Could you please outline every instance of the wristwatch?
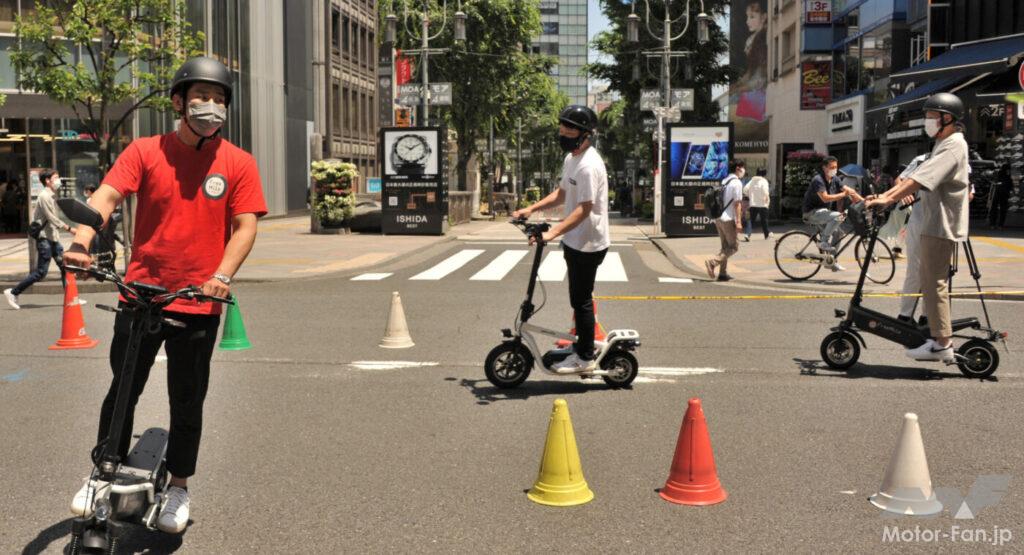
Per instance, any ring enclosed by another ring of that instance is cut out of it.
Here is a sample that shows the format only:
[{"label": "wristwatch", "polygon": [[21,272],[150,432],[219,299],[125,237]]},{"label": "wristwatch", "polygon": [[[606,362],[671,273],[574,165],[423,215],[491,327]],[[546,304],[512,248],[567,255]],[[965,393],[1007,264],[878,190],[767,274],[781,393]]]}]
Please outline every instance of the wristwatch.
[{"label": "wristwatch", "polygon": [[231,278],[225,274],[217,273],[213,275],[213,278],[218,280],[219,281],[220,281],[226,285],[230,285],[231,283]]}]

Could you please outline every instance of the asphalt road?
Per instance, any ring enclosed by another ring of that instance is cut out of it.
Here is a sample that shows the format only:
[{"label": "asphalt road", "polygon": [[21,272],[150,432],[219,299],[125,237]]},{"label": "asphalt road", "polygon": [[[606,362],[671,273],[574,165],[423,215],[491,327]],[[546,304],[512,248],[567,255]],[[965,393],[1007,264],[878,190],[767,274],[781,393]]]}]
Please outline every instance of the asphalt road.
[{"label": "asphalt road", "polygon": [[[254,350],[216,353],[198,473],[191,482],[193,523],[183,537],[136,533],[129,546],[139,552],[243,553],[430,552],[640,552],[717,551],[874,552],[892,545],[883,536],[887,528],[938,530],[897,546],[919,551],[978,549],[962,531],[1012,532],[1003,550],[1024,551],[1024,437],[1019,431],[1024,367],[1019,339],[1024,333],[1019,303],[990,303],[993,320],[1011,336],[995,381],[964,380],[956,369],[908,361],[899,347],[870,336],[860,364],[846,373],[824,369],[817,351],[841,300],[776,301],[604,302],[598,316],[605,328],[635,328],[642,335],[641,376],[631,390],[610,390],[601,382],[535,373],[516,391],[496,390],[483,377],[482,360],[511,323],[526,287],[529,255],[496,282],[469,279],[517,244],[449,243],[373,271],[393,274],[380,280],[352,281],[350,276],[236,287]],[[0,552],[60,552],[68,541],[70,499],[88,473],[99,401],[110,380],[106,361],[113,316],[94,308],[112,295],[90,293],[85,311],[88,333],[102,342],[95,350],[59,353],[46,350],[59,330],[60,302],[56,296],[23,296],[26,309],[0,316]],[[865,499],[879,488],[905,412],[919,413],[933,483],[965,496],[979,475],[1011,475],[1007,494],[971,519],[953,519],[954,508],[934,518],[886,518]],[[720,478],[730,498],[715,507],[669,505],[654,492],[665,483],[686,404],[690,397],[702,398]],[[597,496],[587,505],[564,509],[535,505],[524,494],[536,478],[553,400],[567,399],[586,479]],[[741,294],[766,292],[710,283],[660,283],[659,276],[679,276],[648,242],[615,245],[627,281],[601,281],[597,295]],[[391,291],[400,291],[415,347],[402,350],[377,348],[385,327]],[[138,428],[166,423],[166,387],[156,368],[135,420]],[[569,328],[566,282],[546,282],[547,303],[534,322],[557,328]],[[442,279],[410,280],[464,250],[483,251]],[[958,315],[979,312],[974,301],[954,301]],[[871,305],[892,312],[896,301],[878,300]],[[956,540],[942,537],[957,526]]]}]

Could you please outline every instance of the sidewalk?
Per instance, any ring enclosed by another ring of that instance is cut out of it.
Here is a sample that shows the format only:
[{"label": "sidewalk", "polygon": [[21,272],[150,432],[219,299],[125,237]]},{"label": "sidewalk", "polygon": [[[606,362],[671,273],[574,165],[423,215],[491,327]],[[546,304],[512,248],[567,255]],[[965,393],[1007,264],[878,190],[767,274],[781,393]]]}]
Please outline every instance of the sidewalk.
[{"label": "sidewalk", "polygon": [[[839,258],[839,263],[847,269],[836,273],[824,267],[811,279],[797,283],[785,277],[774,263],[774,242],[787,231],[804,227],[795,225],[778,225],[771,228],[775,236],[766,241],[759,231],[752,235],[749,242],[744,242],[741,233],[738,253],[729,259],[728,270],[735,280],[731,283],[773,287],[795,291],[812,291],[836,293],[853,293],[859,273],[852,244]],[[983,228],[972,232],[971,240],[982,276],[981,281],[984,290],[999,291],[1024,291],[1024,235],[1018,231],[994,232]],[[677,268],[696,277],[708,279],[703,261],[720,251],[720,241],[717,235],[710,237],[694,237],[678,238],[652,237],[653,241]],[[906,258],[896,259],[896,274],[888,284],[882,285],[866,282],[865,292],[899,292],[906,272]],[[976,289],[964,256],[961,252],[959,270],[954,279],[955,290]],[[1013,298],[1024,301],[1024,295],[997,297],[1001,299]]]},{"label": "sidewalk", "polygon": [[[525,246],[525,238],[519,229],[509,224],[507,216],[499,216],[494,220],[477,220],[451,227],[445,236],[389,235],[372,234],[322,235],[309,233],[309,216],[302,216],[261,220],[255,246],[235,279],[240,282],[260,282],[307,278],[325,275],[355,275],[367,269],[456,240],[472,242],[496,241],[501,242],[522,241]],[[0,289],[13,286],[28,274],[29,266],[27,243],[24,239],[2,239],[0,243]],[[646,237],[634,224],[632,220],[613,220],[612,234],[615,241]],[[30,289],[25,294],[58,293],[62,291],[56,266],[52,266],[47,278]],[[91,280],[78,282],[80,291],[88,292],[112,290],[109,284],[100,284]],[[66,234],[61,240],[67,246],[72,238]],[[122,267],[122,257],[119,252],[117,266]],[[553,212],[543,216],[557,215]]]}]

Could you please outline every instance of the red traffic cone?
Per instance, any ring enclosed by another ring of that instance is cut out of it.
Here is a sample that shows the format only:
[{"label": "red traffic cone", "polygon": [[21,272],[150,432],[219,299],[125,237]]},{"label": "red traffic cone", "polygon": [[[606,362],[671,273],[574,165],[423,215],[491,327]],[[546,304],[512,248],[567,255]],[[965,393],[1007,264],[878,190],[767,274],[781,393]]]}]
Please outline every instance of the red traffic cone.
[{"label": "red traffic cone", "polygon": [[662,498],[673,503],[692,505],[709,505],[721,502],[727,498],[727,494],[720,484],[715,467],[713,454],[700,399],[691,398],[678,438],[676,449],[668,480],[659,493]]},{"label": "red traffic cone", "polygon": [[50,346],[49,350],[84,349],[89,349],[94,347],[99,343],[87,335],[78,294],[77,286],[74,274],[69,272],[66,276],[66,283],[61,336],[54,345]]},{"label": "red traffic cone", "polygon": [[[597,320],[598,312],[597,302],[595,299],[593,302],[595,321],[595,326],[594,337],[595,341],[602,341],[606,340],[606,334],[603,328]],[[562,348],[572,345],[570,341],[560,339],[556,341],[556,346]],[[576,335],[576,329],[574,324],[570,329],[569,334]],[[573,313],[572,320],[575,325],[575,318]]]}]

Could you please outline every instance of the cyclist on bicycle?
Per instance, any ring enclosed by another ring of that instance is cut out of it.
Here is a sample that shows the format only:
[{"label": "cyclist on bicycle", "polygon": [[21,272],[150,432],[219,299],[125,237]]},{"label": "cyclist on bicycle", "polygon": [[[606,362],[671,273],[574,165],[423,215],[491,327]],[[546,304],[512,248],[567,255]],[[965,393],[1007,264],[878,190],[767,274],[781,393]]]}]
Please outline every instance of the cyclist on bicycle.
[{"label": "cyclist on bicycle", "polygon": [[845,222],[841,212],[832,209],[833,203],[849,198],[854,202],[859,202],[863,199],[855,190],[842,184],[837,176],[838,170],[838,159],[829,155],[823,160],[820,171],[813,178],[805,194],[802,207],[804,221],[817,227],[820,234],[820,242],[819,247],[823,254],[830,255],[826,258],[831,271],[840,271],[845,269],[834,260],[836,247],[844,234],[852,231],[852,226]]}]

